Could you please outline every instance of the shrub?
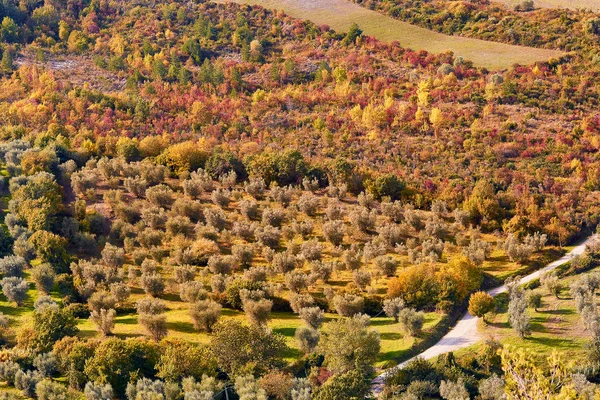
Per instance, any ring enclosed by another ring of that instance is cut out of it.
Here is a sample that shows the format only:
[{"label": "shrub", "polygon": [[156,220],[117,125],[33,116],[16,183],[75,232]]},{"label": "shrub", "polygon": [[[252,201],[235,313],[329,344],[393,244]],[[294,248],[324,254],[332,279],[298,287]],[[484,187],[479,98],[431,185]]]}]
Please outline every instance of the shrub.
[{"label": "shrub", "polygon": [[440,384],[440,394],[443,399],[450,400],[465,400],[471,398],[465,386],[462,378],[459,378],[457,382],[442,380]]},{"label": "shrub", "polygon": [[285,283],[289,290],[293,292],[298,293],[302,290],[308,288],[308,280],[306,274],[300,271],[292,271],[284,275]]},{"label": "shrub", "polygon": [[310,261],[320,260],[322,256],[323,246],[316,240],[312,240],[302,243],[301,248],[301,254],[304,259]]},{"label": "shrub", "polygon": [[281,237],[281,231],[277,228],[269,226],[265,226],[257,229],[255,233],[256,238],[261,245],[269,247],[273,249],[279,248],[279,244]]},{"label": "shrub", "polygon": [[314,329],[318,329],[322,323],[324,314],[323,310],[318,307],[304,307],[299,310],[299,316],[306,324]]},{"label": "shrub", "polygon": [[231,192],[227,190],[221,189],[217,189],[217,190],[212,191],[211,198],[214,204],[222,208],[225,208],[230,204],[231,200]]},{"label": "shrub", "polygon": [[292,271],[296,268],[297,262],[296,257],[288,252],[283,252],[281,253],[276,253],[273,257],[273,259],[271,263],[273,268],[277,271],[281,272],[281,273],[285,274]]},{"label": "shrub", "polygon": [[213,334],[211,338],[210,347],[217,360],[219,367],[228,374],[233,375],[241,373],[242,371],[260,373],[277,366],[281,363],[284,352],[287,348],[284,337],[259,327],[249,326],[244,325],[237,321],[229,319],[217,323],[213,329]]},{"label": "shrub", "polygon": [[306,192],[301,195],[297,202],[298,209],[304,213],[309,216],[314,216],[316,213],[319,206],[320,201],[318,197],[313,194],[309,192]]},{"label": "shrub", "polygon": [[85,386],[84,393],[86,400],[113,400],[114,394],[111,385],[108,383],[104,384],[90,381],[88,381]]},{"label": "shrub", "polygon": [[345,233],[345,229],[344,225],[342,221],[334,220],[336,221],[330,221],[324,223],[322,228],[324,237],[335,246],[341,245],[343,241]]},{"label": "shrub", "polygon": [[285,212],[280,209],[275,209],[268,207],[263,210],[262,217],[262,225],[269,225],[275,227],[281,227],[281,226],[285,219]]},{"label": "shrub", "polygon": [[563,285],[561,284],[560,280],[556,274],[557,273],[544,273],[540,278],[540,282],[543,287],[550,293],[548,294],[554,295],[558,299],[563,289]]},{"label": "shrub", "polygon": [[42,379],[41,374],[36,371],[29,371],[25,372],[19,369],[15,375],[15,387],[20,390],[24,396],[31,397],[35,397],[35,392],[36,386]]},{"label": "shrub", "polygon": [[154,315],[162,313],[165,309],[165,305],[164,301],[150,297],[146,297],[141,299],[136,302],[136,309],[138,314],[147,314]]},{"label": "shrub", "polygon": [[211,208],[207,208],[204,212],[206,221],[208,225],[212,227],[218,231],[222,231],[225,227],[227,222],[225,215],[222,210],[218,209]]},{"label": "shrub", "polygon": [[140,324],[146,329],[152,339],[157,342],[166,337],[168,332],[167,330],[166,317],[163,315],[159,315],[141,314],[138,319]]},{"label": "shrub", "polygon": [[295,332],[295,338],[298,344],[298,347],[306,354],[312,353],[316,348],[319,344],[320,334],[318,330],[311,327],[306,327],[302,326],[297,328]]},{"label": "shrub", "polygon": [[378,270],[385,276],[390,277],[395,275],[398,267],[398,263],[396,259],[390,256],[380,256],[375,259],[375,265]]},{"label": "shrub", "polygon": [[487,293],[482,291],[480,291],[472,294],[469,300],[468,311],[473,315],[481,318],[485,321],[485,315],[494,310],[495,308],[495,301],[493,297]]},{"label": "shrub", "polygon": [[2,291],[9,301],[14,302],[20,307],[27,296],[26,293],[28,289],[29,285],[24,279],[17,277],[6,277],[8,278],[3,278],[0,284],[2,287]]},{"label": "shrub", "polygon": [[193,303],[204,299],[207,297],[207,293],[202,283],[197,281],[191,281],[180,284],[180,296],[181,300],[186,302]]},{"label": "shrub", "polygon": [[4,256],[0,261],[0,272],[6,277],[20,277],[27,264],[26,260],[22,257],[18,256]]},{"label": "shrub", "polygon": [[189,265],[178,266],[174,267],[174,276],[175,280],[178,284],[182,284],[194,280],[196,275],[196,267]]},{"label": "shrub", "polygon": [[51,265],[46,263],[42,263],[32,268],[31,272],[31,276],[35,283],[36,287],[39,292],[47,294],[52,290],[56,276],[55,272]]},{"label": "shrub", "polygon": [[0,364],[0,380],[6,382],[10,385],[13,385],[15,381],[15,376],[18,371],[20,371],[20,367],[18,363],[11,361],[2,361]]},{"label": "shrub", "polygon": [[195,329],[207,332],[212,332],[212,328],[218,321],[221,311],[221,305],[211,300],[201,300],[194,303],[190,306],[190,315]]},{"label": "shrub", "polygon": [[522,263],[528,260],[534,250],[533,246],[526,244],[521,244],[515,235],[509,234],[507,238],[504,242],[502,247],[511,261],[516,262]]},{"label": "shrub", "polygon": [[336,295],[333,299],[333,305],[337,313],[341,316],[347,317],[351,317],[357,314],[362,312],[364,308],[364,301],[363,297],[350,294],[346,294],[342,295]]},{"label": "shrub", "polygon": [[242,200],[239,204],[240,212],[243,216],[250,220],[255,220],[259,219],[260,215],[258,203],[254,201],[250,200]]},{"label": "shrub", "polygon": [[115,307],[117,300],[112,294],[106,291],[99,291],[92,294],[88,300],[88,306],[90,310],[98,312],[102,309],[111,309]]},{"label": "shrub", "polygon": [[53,354],[49,352],[50,353],[42,353],[38,355],[34,358],[33,363],[34,367],[38,370],[43,377],[52,377],[57,371],[57,359]]},{"label": "shrub", "polygon": [[383,306],[383,310],[386,316],[393,318],[395,322],[398,322],[400,313],[405,307],[405,301],[400,298],[393,298],[384,300]]},{"label": "shrub", "polygon": [[373,181],[367,183],[367,187],[369,191],[375,198],[380,199],[384,197],[389,197],[392,201],[401,199],[402,195],[405,185],[396,175],[388,174],[379,176]]},{"label": "shrub", "polygon": [[146,197],[153,205],[161,207],[167,207],[171,205],[174,200],[173,198],[174,194],[172,189],[166,185],[162,184],[147,188],[145,195]]},{"label": "shrub", "polygon": [[214,274],[222,274],[226,275],[231,272],[235,263],[235,259],[231,256],[215,255],[209,258],[208,263],[208,267],[210,271]]},{"label": "shrub", "polygon": [[92,311],[90,315],[90,319],[99,329],[103,336],[107,336],[111,334],[114,328],[115,324],[116,313],[115,309],[104,309],[104,308],[97,311]]},{"label": "shrub", "polygon": [[365,233],[374,230],[376,222],[376,217],[377,215],[375,210],[368,211],[366,208],[353,209],[349,216],[351,224],[357,231]]},{"label": "shrub", "polygon": [[245,191],[256,199],[259,200],[263,199],[266,188],[265,182],[262,178],[254,179],[250,179],[250,181],[245,183],[244,186]]},{"label": "shrub", "polygon": [[372,278],[371,274],[369,271],[365,271],[355,270],[353,273],[353,281],[356,285],[356,286],[362,290],[366,290],[364,289],[369,285],[370,285]]},{"label": "shrub", "polygon": [[233,245],[231,250],[237,264],[240,268],[245,269],[251,267],[254,256],[254,246],[246,244],[237,244]]},{"label": "shrub", "polygon": [[417,335],[421,332],[425,319],[424,314],[415,310],[411,308],[403,308],[400,312],[398,316],[399,323],[406,334],[413,337]]},{"label": "shrub", "polygon": [[263,299],[258,300],[247,300],[243,302],[243,309],[252,324],[259,326],[265,326],[270,319],[270,315],[273,304],[272,300]]},{"label": "shrub", "polygon": [[150,296],[158,297],[162,295],[164,291],[165,287],[164,281],[162,275],[158,273],[144,273],[141,277],[141,285],[147,295],[152,295]]}]

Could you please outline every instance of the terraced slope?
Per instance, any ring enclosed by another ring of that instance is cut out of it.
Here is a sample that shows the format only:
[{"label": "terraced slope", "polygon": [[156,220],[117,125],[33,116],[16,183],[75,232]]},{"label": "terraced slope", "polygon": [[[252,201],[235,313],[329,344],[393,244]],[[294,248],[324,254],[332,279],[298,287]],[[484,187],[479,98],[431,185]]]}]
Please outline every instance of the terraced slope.
[{"label": "terraced slope", "polygon": [[[433,53],[440,53],[450,50],[480,66],[493,70],[505,69],[516,63],[521,64],[528,64],[538,61],[544,61],[552,57],[559,57],[562,53],[558,51],[518,46],[467,38],[444,35],[391,18],[375,11],[372,11],[346,0],[231,0],[238,3],[260,5],[266,8],[281,9],[290,15],[298,18],[310,20],[319,25],[325,24],[336,30],[345,31],[354,22],[358,23],[365,34],[386,42],[397,41],[403,46],[416,50],[424,49]],[[225,2],[230,0],[215,0],[219,2]]]}]

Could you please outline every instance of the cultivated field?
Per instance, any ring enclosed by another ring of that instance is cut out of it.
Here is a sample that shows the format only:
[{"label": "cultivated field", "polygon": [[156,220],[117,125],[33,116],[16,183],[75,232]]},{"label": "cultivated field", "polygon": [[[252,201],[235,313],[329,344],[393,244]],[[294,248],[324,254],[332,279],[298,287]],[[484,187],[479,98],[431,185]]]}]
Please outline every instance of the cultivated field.
[{"label": "cultivated field", "polygon": [[[345,0],[234,0],[235,2],[263,6],[267,8],[281,9],[292,16],[310,20],[319,25],[325,24],[336,30],[345,31],[354,22],[358,23],[364,34],[375,37],[383,41],[398,41],[402,46],[417,50],[424,49],[433,53],[441,53],[449,50],[473,62],[477,65],[493,70],[508,68],[515,63],[522,64],[528,64],[538,61],[544,61],[552,57],[559,57],[562,53],[558,51],[517,46],[468,38],[449,36],[441,34],[403,22],[370,10]],[[217,0],[217,2],[226,2],[223,0]]]}]

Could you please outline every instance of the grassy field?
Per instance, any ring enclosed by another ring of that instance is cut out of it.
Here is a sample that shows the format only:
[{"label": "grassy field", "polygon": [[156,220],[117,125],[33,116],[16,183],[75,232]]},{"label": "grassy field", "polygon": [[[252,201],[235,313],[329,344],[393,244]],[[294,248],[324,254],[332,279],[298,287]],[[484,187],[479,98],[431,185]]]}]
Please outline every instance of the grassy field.
[{"label": "grassy field", "polygon": [[[550,58],[560,56],[562,52],[518,46],[467,38],[444,35],[394,19],[345,0],[232,0],[236,2],[263,6],[267,8],[280,9],[295,17],[310,20],[319,25],[325,24],[338,31],[345,31],[354,22],[358,23],[365,34],[387,42],[398,41],[402,46],[416,50],[424,49],[433,53],[440,53],[450,50],[480,66],[493,70],[505,69],[516,63],[521,64],[530,64],[537,61],[544,61]],[[227,0],[217,0],[217,2],[224,2]]]},{"label": "grassy field", "polygon": [[[480,321],[480,331],[483,337],[495,338],[505,345],[528,349],[541,357],[549,355],[555,350],[566,360],[577,362],[585,358],[584,347],[589,340],[589,335],[584,331],[580,316],[576,310],[574,302],[569,293],[568,288],[572,282],[582,275],[567,278],[562,281],[565,288],[559,298],[550,295],[542,288],[534,289],[543,295],[542,307],[537,312],[531,309],[529,311],[531,319],[531,335],[523,339],[519,338],[510,327],[508,322],[507,307],[508,299],[506,293],[496,297],[500,305],[500,312],[486,324]],[[458,351],[457,356],[478,352],[480,344]]]},{"label": "grassy field", "polygon": [[[535,6],[543,8],[559,8],[582,9],[587,9],[595,11],[600,11],[600,0],[534,0]],[[506,4],[511,7],[515,6],[514,5],[522,3],[522,0],[501,0],[502,3]]]}]

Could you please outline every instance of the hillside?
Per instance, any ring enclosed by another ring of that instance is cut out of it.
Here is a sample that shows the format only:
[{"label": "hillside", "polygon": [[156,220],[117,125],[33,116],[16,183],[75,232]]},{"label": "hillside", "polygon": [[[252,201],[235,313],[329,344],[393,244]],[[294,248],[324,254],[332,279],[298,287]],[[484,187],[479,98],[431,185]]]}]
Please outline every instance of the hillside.
[{"label": "hillside", "polygon": [[403,47],[415,50],[425,50],[432,53],[442,53],[451,50],[455,56],[460,56],[471,61],[477,66],[495,70],[508,68],[515,64],[529,64],[539,61],[545,61],[551,58],[557,58],[565,54],[559,51],[512,46],[473,39],[452,37],[434,32],[430,30],[382,16],[373,11],[361,8],[346,0],[321,0],[308,2],[296,0],[277,1],[273,0],[240,0],[236,3],[259,5],[267,8],[280,9],[294,17],[309,20],[318,25],[326,25],[338,31],[347,31],[353,23],[358,23],[365,34],[386,42],[399,42]]},{"label": "hillside", "polygon": [[[576,314],[560,322],[543,319],[526,308],[534,294],[513,281],[565,256],[570,244],[595,232],[600,214],[599,67],[593,30],[576,38],[539,24],[540,36],[515,56],[507,51],[529,39],[502,40],[505,25],[494,26],[491,42],[444,35],[398,21],[419,16],[428,6],[442,13],[440,0],[414,4],[400,15],[386,2],[372,1],[373,12],[351,2],[277,3],[289,12],[242,4],[201,1],[121,1],[17,2],[2,0],[0,5],[0,191],[2,206],[0,230],[0,384],[8,398],[71,399],[258,399],[327,400],[371,397],[371,380],[382,371],[411,358],[438,341],[468,309],[491,324],[481,328],[502,340],[430,362],[418,361],[388,375],[384,398],[474,398],[487,396],[487,384],[515,397],[511,381],[528,373],[511,368],[520,354],[509,346],[549,353],[561,329],[574,336],[565,355],[588,361],[582,369],[561,363],[564,384],[548,391],[567,399],[577,382],[593,392],[598,381],[594,324],[575,333]],[[599,249],[593,246],[542,284],[546,289],[575,281],[598,265]],[[463,4],[463,33],[484,36],[475,26],[476,12],[510,16],[516,33],[527,15],[487,4]],[[588,321],[596,321],[596,276],[590,273],[581,298],[553,303],[544,291],[543,303],[560,310],[577,306]],[[595,26],[588,12],[564,11],[577,32]],[[510,298],[490,299],[482,292],[506,282]],[[559,16],[535,10],[531,25]],[[404,39],[397,42],[385,33],[387,24]],[[434,51],[406,47],[409,39]],[[525,347],[529,337],[547,342]],[[463,48],[471,58],[447,51]],[[447,28],[458,14],[446,13]]]}]

